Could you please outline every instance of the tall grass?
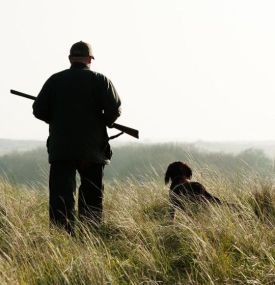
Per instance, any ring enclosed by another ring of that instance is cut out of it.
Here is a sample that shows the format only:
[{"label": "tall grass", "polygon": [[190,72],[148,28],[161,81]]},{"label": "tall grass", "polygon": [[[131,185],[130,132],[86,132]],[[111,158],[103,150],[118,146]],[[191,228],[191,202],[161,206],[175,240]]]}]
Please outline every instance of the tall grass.
[{"label": "tall grass", "polygon": [[12,185],[2,180],[0,186],[0,284],[52,284],[120,284],[275,284],[275,207],[274,202],[275,196],[271,181],[260,181],[253,177],[237,180],[224,179],[216,173],[206,176],[196,173],[197,177],[208,187],[209,191],[221,198],[237,205],[235,209],[210,205],[206,208],[199,208],[188,204],[186,212],[177,211],[176,219],[173,225],[169,219],[168,210],[168,191],[156,176],[149,182],[139,182],[129,179],[123,183],[113,183],[105,186],[104,222],[98,228],[88,228],[84,225],[79,224],[76,237],[71,237],[61,230],[48,228],[47,195],[46,189],[31,189]]}]

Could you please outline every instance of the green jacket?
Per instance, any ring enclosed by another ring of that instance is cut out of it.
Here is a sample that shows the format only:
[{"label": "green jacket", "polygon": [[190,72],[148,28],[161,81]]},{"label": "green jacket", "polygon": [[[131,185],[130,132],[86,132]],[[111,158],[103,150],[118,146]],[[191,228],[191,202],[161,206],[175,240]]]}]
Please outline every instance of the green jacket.
[{"label": "green jacket", "polygon": [[46,82],[35,101],[33,105],[33,113],[35,117],[49,124],[49,136],[47,142],[47,146],[49,157],[49,162],[64,160],[84,160],[96,163],[105,164],[109,163],[111,157],[111,153],[106,126],[111,126],[120,115],[120,109],[121,101],[111,81],[103,75],[92,71],[84,64],[79,63],[71,65],[71,68],[52,75]]}]

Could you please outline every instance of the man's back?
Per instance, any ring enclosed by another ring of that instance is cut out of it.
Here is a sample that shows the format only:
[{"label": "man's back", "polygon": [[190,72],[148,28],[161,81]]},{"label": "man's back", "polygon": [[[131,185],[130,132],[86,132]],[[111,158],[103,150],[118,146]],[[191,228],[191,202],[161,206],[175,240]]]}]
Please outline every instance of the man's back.
[{"label": "man's back", "polygon": [[109,158],[108,149],[108,137],[106,129],[106,125],[111,125],[120,114],[120,100],[110,80],[98,73],[91,71],[86,65],[79,63],[75,63],[68,69],[55,74],[47,80],[33,106],[35,116],[49,123],[49,136],[47,144],[49,155],[49,161],[74,159],[81,160],[89,160],[98,163],[108,163]]}]

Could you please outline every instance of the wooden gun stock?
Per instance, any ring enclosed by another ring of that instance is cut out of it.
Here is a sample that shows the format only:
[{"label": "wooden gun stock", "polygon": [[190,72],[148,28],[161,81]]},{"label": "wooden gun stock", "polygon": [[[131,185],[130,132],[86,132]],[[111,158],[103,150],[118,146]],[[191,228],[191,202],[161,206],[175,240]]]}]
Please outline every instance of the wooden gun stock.
[{"label": "wooden gun stock", "polygon": [[[139,131],[135,129],[122,125],[114,123],[111,127],[119,130],[124,133],[129,135],[138,139],[139,137]],[[15,95],[16,95],[33,100],[37,99],[35,98],[37,97],[33,96],[14,90],[11,89],[10,92]]]}]

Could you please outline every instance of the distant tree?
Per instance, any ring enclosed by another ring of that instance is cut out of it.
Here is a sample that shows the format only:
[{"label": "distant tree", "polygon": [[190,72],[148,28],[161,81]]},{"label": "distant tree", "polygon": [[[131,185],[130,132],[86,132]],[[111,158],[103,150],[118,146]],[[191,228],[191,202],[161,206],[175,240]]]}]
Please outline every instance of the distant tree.
[{"label": "distant tree", "polygon": [[[179,160],[188,162],[196,172],[205,174],[209,173],[209,177],[216,175],[226,177],[233,180],[237,176],[241,176],[247,172],[268,175],[272,172],[273,165],[271,160],[267,158],[261,150],[255,149],[249,149],[242,152],[238,155],[227,154],[220,152],[213,152],[201,151],[197,149],[191,144],[180,144],[165,143],[161,144],[132,144],[114,147],[114,153],[111,165],[106,167],[106,179],[110,181],[114,179],[119,180],[124,180],[128,177],[134,178],[142,181],[156,179],[163,180],[163,176],[167,166],[171,162]],[[48,167],[47,153],[45,148],[40,148],[35,150],[21,153],[14,153],[0,157],[0,176],[5,176],[10,182],[22,184],[34,184],[41,183],[47,186],[48,182]]]}]

